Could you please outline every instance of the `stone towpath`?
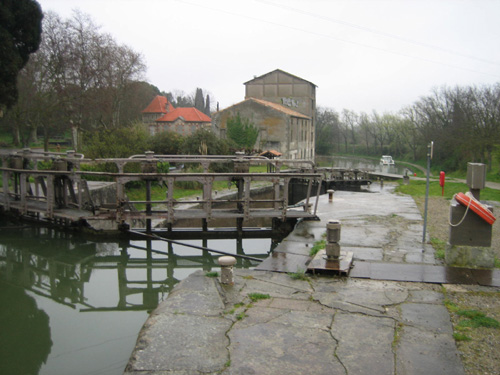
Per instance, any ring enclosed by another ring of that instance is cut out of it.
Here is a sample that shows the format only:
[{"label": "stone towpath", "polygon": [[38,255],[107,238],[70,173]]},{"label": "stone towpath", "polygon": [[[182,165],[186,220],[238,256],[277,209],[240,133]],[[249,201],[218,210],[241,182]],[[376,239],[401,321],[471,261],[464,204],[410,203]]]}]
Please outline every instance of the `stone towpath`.
[{"label": "stone towpath", "polygon": [[[444,303],[443,292],[449,285],[396,282],[326,276],[312,276],[296,280],[289,274],[237,269],[235,273],[235,285],[223,286],[218,280],[199,271],[180,282],[151,315],[142,329],[126,370],[125,375],[250,374],[395,374],[400,375],[465,374],[455,343],[450,317]],[[302,223],[284,242],[279,251],[305,252],[324,233],[327,219],[340,219],[342,223],[341,245],[343,250],[353,251],[355,262],[374,261],[434,264],[433,249],[421,243],[422,219],[412,199],[390,193],[390,187],[372,194],[336,192],[333,204],[328,204],[323,196],[319,206],[321,222]]]}]

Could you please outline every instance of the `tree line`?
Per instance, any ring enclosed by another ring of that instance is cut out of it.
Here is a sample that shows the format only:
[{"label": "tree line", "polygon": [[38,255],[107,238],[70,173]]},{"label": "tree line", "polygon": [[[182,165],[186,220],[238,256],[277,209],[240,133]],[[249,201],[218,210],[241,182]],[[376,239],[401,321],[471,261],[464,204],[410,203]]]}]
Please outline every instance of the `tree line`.
[{"label": "tree line", "polygon": [[487,86],[444,87],[433,90],[430,95],[422,97],[412,105],[407,106],[397,113],[358,113],[344,109],[341,113],[329,108],[318,108],[317,113],[316,138],[316,150],[318,154],[345,153],[361,154],[377,156],[387,154],[397,158],[412,160],[425,159],[428,145],[432,140],[434,144],[434,163],[448,170],[464,169],[468,162],[484,162],[491,169],[494,155],[500,156],[500,84]]},{"label": "tree line", "polygon": [[18,146],[26,146],[37,141],[37,138],[43,137],[44,149],[48,150],[50,138],[66,136],[71,139],[71,146],[78,151],[83,149],[82,141],[93,139],[93,133],[124,128],[141,122],[141,112],[156,95],[162,94],[168,97],[174,106],[187,107],[194,106],[210,116],[210,95],[204,95],[203,90],[199,88],[190,96],[179,90],[169,93],[161,93],[157,87],[143,81],[146,68],[143,56],[129,47],[116,42],[112,36],[102,32],[89,15],[74,10],[72,17],[64,19],[54,12],[46,12],[43,17],[40,43],[36,52],[31,54],[17,76],[17,99],[8,101],[8,108],[0,119],[0,129],[12,133],[13,143]]},{"label": "tree line", "polygon": [[247,119],[243,118],[238,115],[228,119],[228,139],[221,139],[209,130],[201,129],[190,135],[185,136],[169,131],[151,135],[142,124],[138,124],[124,128],[108,129],[97,132],[89,133],[86,138],[82,150],[86,157],[93,158],[123,158],[135,154],[140,154],[149,149],[157,154],[166,155],[186,154],[191,155],[231,155],[238,151],[252,152],[259,130]]}]

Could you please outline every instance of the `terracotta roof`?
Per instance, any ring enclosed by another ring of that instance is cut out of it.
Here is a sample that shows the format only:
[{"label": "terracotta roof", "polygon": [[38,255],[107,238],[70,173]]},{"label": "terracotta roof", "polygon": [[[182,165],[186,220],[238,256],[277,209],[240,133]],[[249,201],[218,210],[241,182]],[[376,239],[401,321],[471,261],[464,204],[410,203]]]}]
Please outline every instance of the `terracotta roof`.
[{"label": "terracotta roof", "polygon": [[270,156],[277,157],[282,156],[282,153],[279,152],[273,149],[272,150],[268,150],[263,152],[258,155],[261,156]]},{"label": "terracotta roof", "polygon": [[197,109],[193,107],[183,108],[179,107],[157,119],[156,122],[173,122],[181,116],[185,122],[211,122],[211,118],[203,113]]},{"label": "terracotta roof", "polygon": [[175,109],[171,103],[169,102],[167,98],[163,96],[157,95],[146,108],[141,112],[144,113],[165,113],[173,111]]}]

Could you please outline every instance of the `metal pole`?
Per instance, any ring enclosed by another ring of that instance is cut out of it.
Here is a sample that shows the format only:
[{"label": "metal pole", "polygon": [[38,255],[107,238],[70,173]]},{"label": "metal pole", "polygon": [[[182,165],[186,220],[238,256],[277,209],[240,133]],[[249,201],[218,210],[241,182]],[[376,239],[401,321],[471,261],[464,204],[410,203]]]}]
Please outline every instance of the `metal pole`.
[{"label": "metal pole", "polygon": [[152,215],[151,196],[151,182],[150,180],[146,180],[146,202],[147,200],[146,207],[146,217],[148,217],[146,220],[146,231],[147,233],[151,233],[152,228],[151,213]]},{"label": "metal pole", "polygon": [[426,237],[427,215],[428,204],[429,190],[430,167],[433,150],[433,142],[431,141],[428,146],[427,158],[426,185],[425,203],[424,212],[424,217],[423,234],[422,243],[426,243]]}]

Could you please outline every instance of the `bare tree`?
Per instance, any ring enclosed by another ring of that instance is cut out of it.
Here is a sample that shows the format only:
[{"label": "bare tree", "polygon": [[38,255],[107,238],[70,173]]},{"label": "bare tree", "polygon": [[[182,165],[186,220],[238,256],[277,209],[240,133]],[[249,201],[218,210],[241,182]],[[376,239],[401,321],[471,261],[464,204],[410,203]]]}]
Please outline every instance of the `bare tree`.
[{"label": "bare tree", "polygon": [[88,15],[75,11],[72,18],[64,20],[54,13],[46,13],[43,24],[42,42],[38,52],[32,56],[23,73],[26,84],[24,96],[33,95],[38,99],[32,102],[31,111],[26,122],[34,127],[42,126],[44,130],[45,147],[48,147],[48,138],[53,130],[66,129],[71,130],[73,146],[76,150],[80,147],[79,134],[83,131],[92,131],[100,129],[113,128],[123,125],[121,116],[129,91],[137,87],[136,82],[141,79],[145,68],[142,56],[126,46],[117,44],[111,36],[101,32]]}]

